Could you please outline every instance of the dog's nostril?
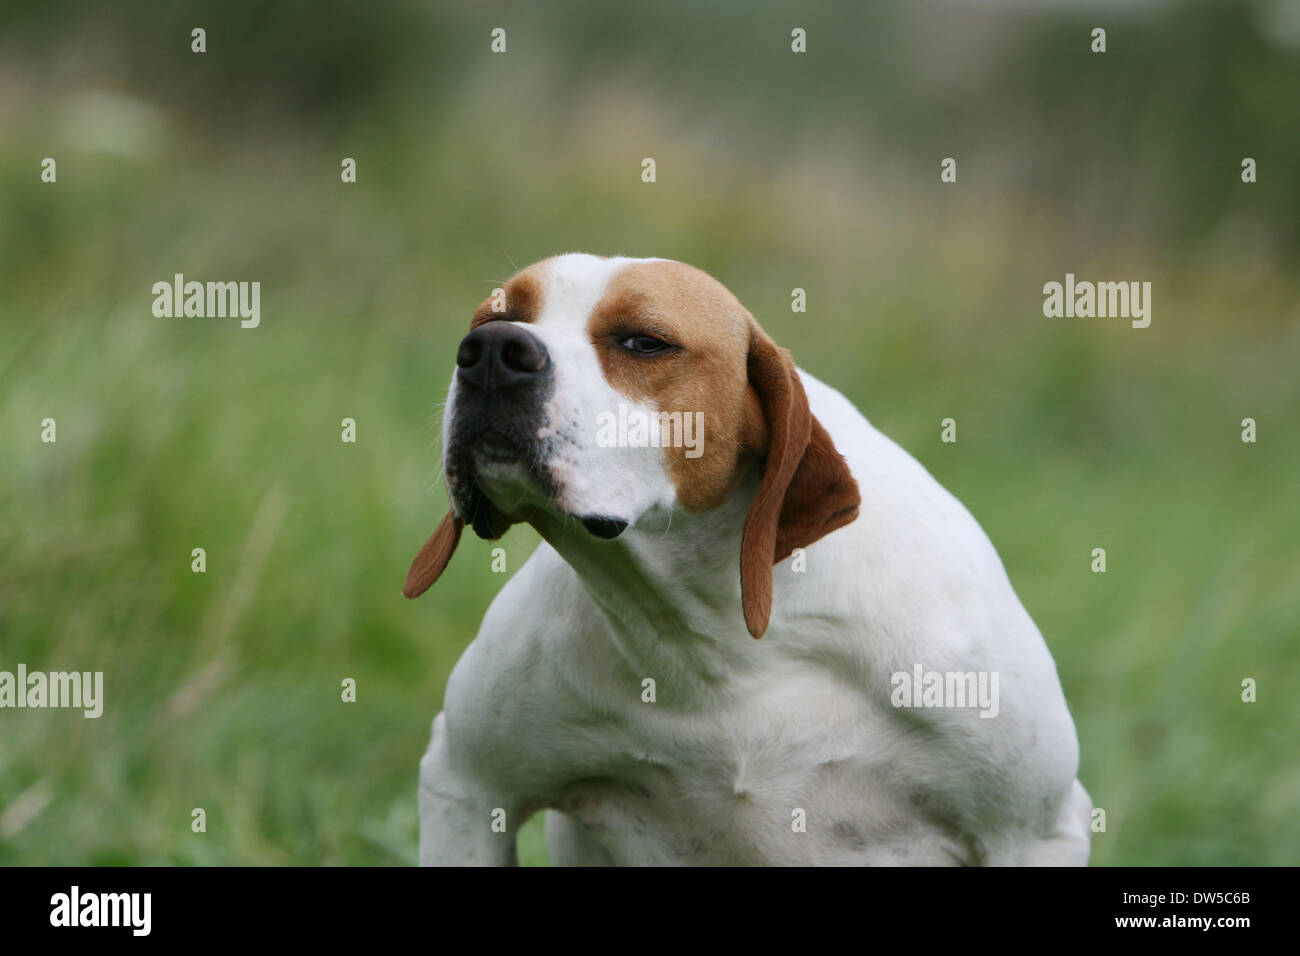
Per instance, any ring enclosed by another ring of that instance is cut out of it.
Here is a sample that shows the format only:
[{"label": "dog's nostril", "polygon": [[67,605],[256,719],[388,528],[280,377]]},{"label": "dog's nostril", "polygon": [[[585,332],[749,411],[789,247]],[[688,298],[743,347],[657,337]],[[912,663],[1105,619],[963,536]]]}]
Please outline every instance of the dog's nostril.
[{"label": "dog's nostril", "polygon": [[465,368],[470,368],[477,364],[482,356],[483,348],[482,339],[471,335],[462,340],[458,349],[456,360],[458,367]]},{"label": "dog's nostril", "polygon": [[541,380],[548,363],[548,353],[541,341],[515,323],[503,321],[486,322],[472,331],[462,341],[457,352],[458,380],[481,389],[527,387]]},{"label": "dog's nostril", "polygon": [[532,343],[531,338],[522,340],[508,341],[503,344],[500,357],[503,365],[514,371],[529,373],[540,371],[545,365],[547,357]]}]

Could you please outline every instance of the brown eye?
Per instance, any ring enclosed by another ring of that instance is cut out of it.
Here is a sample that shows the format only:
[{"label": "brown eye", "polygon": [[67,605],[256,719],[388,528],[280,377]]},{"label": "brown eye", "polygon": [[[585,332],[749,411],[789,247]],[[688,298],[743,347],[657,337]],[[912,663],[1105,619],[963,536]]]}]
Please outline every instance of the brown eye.
[{"label": "brown eye", "polygon": [[632,335],[620,341],[620,345],[630,351],[642,354],[651,354],[663,351],[669,347],[668,343],[649,335]]}]

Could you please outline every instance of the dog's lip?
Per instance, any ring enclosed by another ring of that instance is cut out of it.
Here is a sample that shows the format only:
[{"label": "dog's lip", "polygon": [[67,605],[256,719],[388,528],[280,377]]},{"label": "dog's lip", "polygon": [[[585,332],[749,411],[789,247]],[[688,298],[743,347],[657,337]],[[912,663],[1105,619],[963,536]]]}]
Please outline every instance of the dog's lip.
[{"label": "dog's lip", "polygon": [[[446,479],[454,511],[482,537],[487,525],[487,517],[494,504],[482,482],[480,472],[486,463],[473,454],[473,449],[483,447],[484,439],[496,440],[511,448],[515,447],[509,436],[488,427],[475,436],[475,441],[462,450],[469,453],[453,456],[460,466],[446,470]],[[592,537],[604,540],[616,540],[630,525],[630,520],[606,514],[573,512],[563,507],[553,494],[547,493],[544,482],[530,469],[533,480],[539,482],[548,510],[565,519],[576,519]],[[525,511],[517,513],[513,520],[529,520]],[[522,456],[516,462],[524,465],[527,459]],[[542,503],[534,498],[532,508]],[[505,460],[498,458],[497,464],[508,464]]]},{"label": "dog's lip", "polygon": [[[472,480],[452,496],[459,516],[468,523],[475,524],[476,533],[479,529],[474,519],[484,520],[491,501],[476,480]],[[631,525],[628,520],[607,515],[591,514],[578,515],[565,512],[552,501],[551,506],[561,517],[574,518],[594,537],[604,540],[612,540],[617,538]],[[525,513],[514,520],[528,520]]]}]

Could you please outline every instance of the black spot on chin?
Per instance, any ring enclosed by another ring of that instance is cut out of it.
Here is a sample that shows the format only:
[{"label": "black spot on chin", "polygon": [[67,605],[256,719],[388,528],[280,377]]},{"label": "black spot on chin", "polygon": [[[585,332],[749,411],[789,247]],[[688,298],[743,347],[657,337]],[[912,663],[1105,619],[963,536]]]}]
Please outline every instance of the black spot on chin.
[{"label": "black spot on chin", "polygon": [[590,534],[603,539],[615,539],[628,527],[628,522],[620,519],[594,515],[587,515],[579,519]]}]

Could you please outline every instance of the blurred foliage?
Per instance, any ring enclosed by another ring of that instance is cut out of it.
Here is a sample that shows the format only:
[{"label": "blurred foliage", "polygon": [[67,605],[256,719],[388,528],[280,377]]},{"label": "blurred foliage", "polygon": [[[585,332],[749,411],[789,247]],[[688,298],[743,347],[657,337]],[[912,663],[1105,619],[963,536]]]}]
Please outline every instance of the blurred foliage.
[{"label": "blurred foliage", "polygon": [[[1294,864],[1300,849],[1300,762],[1297,758],[1300,422],[1300,184],[1300,25],[1280,3],[1017,4],[521,3],[515,5],[288,3],[53,3],[0,7],[0,669],[105,670],[107,712],[96,722],[71,712],[0,711],[0,863],[412,863],[415,855],[415,770],[447,677],[498,586],[486,543],[467,539],[443,582],[418,603],[397,596],[408,561],[445,506],[437,478],[437,410],[471,309],[518,265],[571,249],[681,258],[717,274],[809,371],[838,388],[939,477],[984,524],[1054,653],[1083,741],[1081,776],[1110,825],[1093,843],[1096,864]],[[1043,318],[1041,284],[1071,271],[1083,278],[1152,280],[1153,324]],[[174,275],[262,281],[262,324],[152,317],[151,284]],[[519,527],[505,541],[513,571],[537,542]],[[545,860],[537,820],[522,837],[525,863]],[[488,54],[489,30],[507,28],[509,53]],[[789,53],[791,27],[808,29],[809,54]],[[1088,30],[1107,27],[1109,52],[1090,54]],[[808,289],[809,315],[789,313],[792,287]],[[1244,676],[1260,680],[1259,704],[1239,703]],[[960,442],[940,444],[938,421],[956,417]],[[938,182],[943,156],[958,158],[958,184]],[[339,183],[341,157],[357,157],[359,182]],[[358,445],[338,441],[341,418],[358,420]],[[37,441],[44,416],[58,419],[58,444]],[[1259,183],[1240,183],[1241,157],[1259,161]],[[1244,416],[1259,420],[1259,444],[1239,442]],[[58,159],[58,184],[39,182],[42,157]],[[1108,574],[1087,572],[1096,546],[1108,548]],[[658,183],[640,183],[641,157],[657,158]],[[339,702],[342,677],[358,679],[358,703]],[[208,573],[190,574],[190,550],[207,548]],[[208,810],[208,833],[189,832],[191,808]],[[191,27],[206,28],[208,53],[190,53]]]}]

